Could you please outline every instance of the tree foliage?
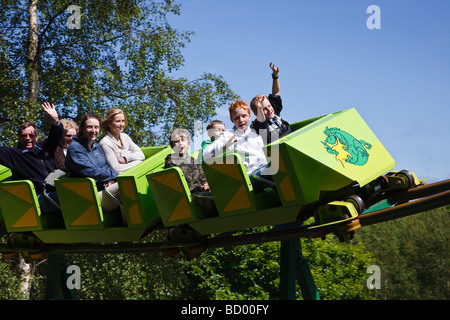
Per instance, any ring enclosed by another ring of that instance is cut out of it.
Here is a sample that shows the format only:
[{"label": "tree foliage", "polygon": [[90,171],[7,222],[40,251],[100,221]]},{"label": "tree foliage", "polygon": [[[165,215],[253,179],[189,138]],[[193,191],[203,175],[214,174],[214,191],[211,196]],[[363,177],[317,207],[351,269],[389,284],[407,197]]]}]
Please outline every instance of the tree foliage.
[{"label": "tree foliage", "polygon": [[[125,111],[130,122],[129,133],[139,145],[147,146],[166,142],[166,133],[176,127],[185,127],[193,133],[195,121],[206,122],[214,116],[217,108],[237,97],[221,76],[205,73],[192,80],[173,77],[173,72],[180,69],[184,63],[182,51],[194,33],[187,31],[179,31],[171,27],[167,20],[169,15],[180,15],[180,5],[171,0],[124,1],[80,0],[75,2],[62,0],[42,1],[25,0],[19,1],[5,0],[0,3],[0,109],[0,136],[6,146],[16,143],[10,140],[18,124],[26,120],[37,121],[42,128],[46,126],[38,121],[42,116],[39,106],[44,101],[54,102],[61,117],[77,120],[84,113],[93,112],[103,116],[110,107],[120,107]],[[33,7],[38,26],[33,30],[31,20]],[[37,97],[33,98],[29,91],[34,84],[38,89]],[[35,42],[36,54],[31,54],[30,44]],[[79,21],[79,28],[73,24]],[[32,75],[36,72],[36,80]]]},{"label": "tree foliage", "polygon": [[358,244],[340,243],[335,236],[328,236],[325,240],[315,239],[304,242],[304,248],[305,256],[310,262],[311,271],[316,283],[320,298],[326,300],[366,300],[373,299],[373,293],[367,288],[366,281],[369,276],[366,271],[368,266],[374,264],[374,259],[371,253],[367,251],[365,247],[362,243]]},{"label": "tree foliage", "polygon": [[[340,243],[333,235],[323,239],[302,240],[302,251],[309,264],[320,298],[328,300],[367,299],[434,299],[449,300],[448,284],[449,246],[448,232],[450,207],[445,207],[408,217],[359,229],[352,243]],[[213,300],[218,299],[280,299],[280,242],[267,243],[226,248],[210,249],[196,259],[188,260],[179,255],[174,258],[164,258],[160,253],[67,255],[67,263],[79,266],[81,271],[81,289],[77,291],[79,299],[156,299],[160,300],[187,299]],[[0,261],[1,276],[0,281],[0,297],[7,299],[18,299],[19,276],[14,261]],[[46,261],[36,266],[31,299],[43,299],[45,295]],[[379,265],[381,272],[381,288],[369,290],[366,282],[370,275],[366,269],[371,265]],[[151,235],[145,241],[163,241],[166,234],[162,231]],[[296,299],[302,299],[300,288],[296,288]]]},{"label": "tree foliage", "polygon": [[[169,259],[163,257],[160,253],[67,255],[67,263],[77,265],[81,271],[81,289],[76,292],[80,299],[102,299],[106,300],[131,299],[169,299],[226,300],[280,299],[280,242],[270,242],[266,243],[208,250],[196,259],[189,260],[180,255]],[[373,261],[369,254],[364,252],[362,245],[354,246],[340,243],[335,237],[329,237],[326,241],[319,240],[303,241],[303,252],[309,261],[321,299],[370,299],[372,295],[365,286],[366,269]],[[46,262],[36,268],[31,299],[43,299],[45,295]],[[157,241],[164,237],[164,233],[152,235],[147,241]],[[302,298],[300,289],[297,285],[296,299]]]},{"label": "tree foliage", "polygon": [[440,208],[404,218],[370,226],[361,230],[358,238],[374,256],[381,271],[381,288],[375,292],[378,299],[396,300],[401,299],[431,299],[448,300],[450,296],[449,284],[450,274],[449,270],[450,260],[450,240],[449,236],[450,218],[450,206]]}]

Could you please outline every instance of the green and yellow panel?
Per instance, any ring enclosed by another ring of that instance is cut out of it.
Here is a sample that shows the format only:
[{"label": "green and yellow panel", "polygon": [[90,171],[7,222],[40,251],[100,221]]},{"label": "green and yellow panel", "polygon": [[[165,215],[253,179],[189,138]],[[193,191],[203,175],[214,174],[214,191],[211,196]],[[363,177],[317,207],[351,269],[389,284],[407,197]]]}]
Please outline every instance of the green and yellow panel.
[{"label": "green and yellow panel", "polygon": [[220,156],[203,163],[202,167],[209,185],[219,216],[225,217],[240,214],[252,212],[256,211],[255,197],[251,183],[244,165],[242,162],[242,157],[236,153],[232,153]]},{"label": "green and yellow panel", "polygon": [[226,155],[217,157],[208,161],[202,163],[202,167],[204,171],[214,199],[220,217],[247,213],[257,211],[254,192],[251,183],[240,155],[236,153],[231,153]]},{"label": "green and yellow panel", "polygon": [[104,221],[109,221],[103,213],[99,199],[97,188],[94,179],[90,178],[63,178],[61,179],[56,179],[55,184],[65,224],[66,230],[78,230],[101,229],[109,225]]},{"label": "green and yellow panel", "polygon": [[149,184],[146,175],[155,170],[159,170],[163,168],[166,156],[172,152],[171,148],[167,146],[153,147],[143,148],[146,159],[141,163],[119,175],[117,179],[121,194],[121,198],[124,210],[127,217],[128,228],[139,228],[146,227],[160,220],[159,213],[153,195],[149,190]]},{"label": "green and yellow panel", "polygon": [[195,205],[192,200],[192,197],[181,169],[177,167],[173,167],[154,172],[147,175],[147,179],[162,221],[165,227],[168,227],[193,222],[208,216],[204,209]]},{"label": "green and yellow panel", "polygon": [[316,118],[312,121],[305,121],[303,126],[269,146],[271,150],[271,164],[275,181],[283,204],[285,206],[306,204],[319,200],[321,192],[337,190],[356,182],[361,186],[365,185],[388,171],[393,169],[395,165],[394,160],[354,108]]},{"label": "green and yellow panel", "polygon": [[[0,166],[0,181],[6,181],[8,179],[12,176],[11,170],[8,168],[1,165]],[[0,209],[0,221],[4,220],[3,219],[2,213],[1,210],[1,206]]]},{"label": "green and yellow panel", "polygon": [[220,156],[203,163],[202,165],[218,210],[220,217],[228,217],[236,215],[246,214],[269,208],[273,208],[281,205],[279,197],[276,190],[268,188],[262,192],[255,193],[241,156],[237,153],[227,153],[226,155]]},{"label": "green and yellow panel", "polygon": [[19,180],[17,181],[9,181],[0,183],[0,205],[5,223],[8,232],[19,232],[43,230],[46,225],[42,216],[34,187],[31,181],[27,180]]},{"label": "green and yellow panel", "polygon": [[3,181],[10,178],[12,175],[12,173],[10,169],[4,166],[0,165],[0,181]]}]

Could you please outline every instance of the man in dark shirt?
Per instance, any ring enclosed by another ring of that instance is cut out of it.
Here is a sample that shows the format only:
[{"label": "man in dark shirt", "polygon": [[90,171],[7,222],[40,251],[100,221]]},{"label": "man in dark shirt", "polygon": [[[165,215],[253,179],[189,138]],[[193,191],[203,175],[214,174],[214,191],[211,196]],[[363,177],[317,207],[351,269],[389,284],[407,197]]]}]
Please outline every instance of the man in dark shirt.
[{"label": "man in dark shirt", "polygon": [[43,141],[38,142],[37,139],[38,132],[35,124],[31,122],[27,122],[21,125],[18,130],[18,137],[19,143],[17,147],[0,147],[0,164],[11,169],[13,180],[29,180],[33,182],[41,207],[41,211],[53,211],[54,208],[50,209],[51,206],[46,203],[41,196],[44,188],[46,178],[55,168],[53,159],[53,155],[63,136],[64,132],[63,126],[59,121],[58,114],[54,106],[46,102],[42,105],[43,109],[52,121],[52,125],[48,137]]}]

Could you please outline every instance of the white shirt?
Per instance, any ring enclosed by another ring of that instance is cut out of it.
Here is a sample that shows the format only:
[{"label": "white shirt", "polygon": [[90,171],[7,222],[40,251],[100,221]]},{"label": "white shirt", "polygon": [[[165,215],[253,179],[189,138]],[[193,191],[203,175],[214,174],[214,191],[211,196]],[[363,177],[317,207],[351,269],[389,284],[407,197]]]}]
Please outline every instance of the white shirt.
[{"label": "white shirt", "polygon": [[[264,144],[261,136],[259,135],[253,130],[249,128],[244,132],[241,130],[237,130],[234,128],[227,130],[215,141],[203,150],[203,159],[206,160],[216,157],[227,151],[233,151],[240,154],[246,167],[248,175],[250,174],[256,169],[264,165],[267,165],[267,160],[263,148]],[[234,135],[236,136],[237,141],[226,150],[224,150],[226,142]]]},{"label": "white shirt", "polygon": [[[115,139],[113,135],[108,131],[106,136],[103,138],[99,144],[104,152],[107,164],[112,168],[118,172],[119,174],[127,170],[136,165],[142,161],[145,160],[145,156],[141,150],[131,139],[128,135],[124,133],[120,133],[120,138],[122,146],[119,141]],[[125,158],[127,162],[126,164],[119,164],[118,159],[122,157]]]}]

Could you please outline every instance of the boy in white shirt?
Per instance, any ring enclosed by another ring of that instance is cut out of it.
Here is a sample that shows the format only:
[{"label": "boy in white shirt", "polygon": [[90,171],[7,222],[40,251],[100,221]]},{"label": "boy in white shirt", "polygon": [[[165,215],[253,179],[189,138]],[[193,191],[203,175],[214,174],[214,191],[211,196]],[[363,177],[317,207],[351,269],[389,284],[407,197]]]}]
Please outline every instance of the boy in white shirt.
[{"label": "boy in white shirt", "polygon": [[249,124],[251,117],[250,107],[242,100],[237,100],[229,106],[230,119],[233,123],[234,127],[225,131],[218,139],[204,149],[203,154],[203,158],[206,163],[208,160],[229,151],[234,151],[241,155],[246,168],[249,175],[256,169],[267,164],[267,160],[264,153],[263,148],[264,144],[262,138],[256,132],[249,128]]},{"label": "boy in white shirt", "polygon": [[241,155],[242,159],[255,191],[259,192],[263,190],[267,187],[274,187],[272,177],[265,174],[263,179],[261,179],[262,174],[257,169],[268,168],[268,162],[263,149],[264,145],[262,137],[249,127],[251,116],[250,107],[242,100],[237,100],[229,106],[230,119],[233,123],[234,127],[225,131],[218,139],[204,149],[203,154],[203,160],[208,163],[211,159],[224,153],[231,151],[236,152]]}]

